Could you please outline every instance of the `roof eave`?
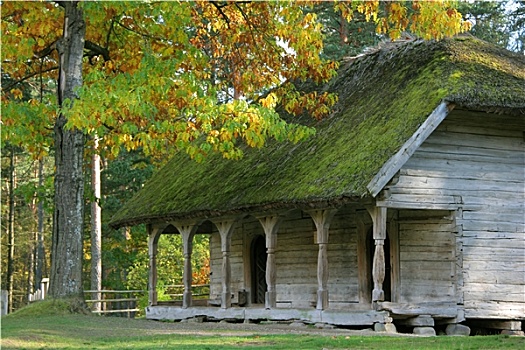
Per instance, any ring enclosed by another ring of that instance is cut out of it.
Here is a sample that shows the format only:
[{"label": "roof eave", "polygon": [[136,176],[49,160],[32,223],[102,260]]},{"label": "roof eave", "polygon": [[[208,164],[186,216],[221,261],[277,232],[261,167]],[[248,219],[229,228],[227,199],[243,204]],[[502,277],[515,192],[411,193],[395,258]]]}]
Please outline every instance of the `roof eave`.
[{"label": "roof eave", "polygon": [[145,224],[166,223],[179,220],[193,219],[206,220],[226,216],[237,216],[245,214],[249,215],[254,214],[260,215],[267,212],[279,212],[297,209],[303,210],[340,207],[342,205],[350,203],[361,203],[368,204],[372,202],[372,197],[361,197],[350,195],[342,195],[337,197],[327,198],[319,198],[301,201],[285,202],[277,202],[246,206],[224,210],[202,210],[180,213],[173,213],[158,215],[148,215],[132,218],[134,219],[124,219],[111,222],[110,226],[115,229],[128,226],[133,226],[141,224]]}]

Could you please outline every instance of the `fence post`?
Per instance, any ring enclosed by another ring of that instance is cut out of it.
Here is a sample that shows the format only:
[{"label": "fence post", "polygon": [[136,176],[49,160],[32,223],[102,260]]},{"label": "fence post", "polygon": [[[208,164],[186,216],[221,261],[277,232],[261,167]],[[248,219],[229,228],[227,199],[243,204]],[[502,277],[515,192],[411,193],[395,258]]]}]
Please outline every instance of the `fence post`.
[{"label": "fence post", "polygon": [[49,278],[42,278],[41,283],[41,288],[40,286],[41,294],[41,299],[39,300],[44,300],[48,290],[49,282]]},{"label": "fence post", "polygon": [[7,314],[8,306],[8,291],[6,290],[1,290],[0,302],[0,306],[1,312],[0,310],[0,315],[3,316]]}]

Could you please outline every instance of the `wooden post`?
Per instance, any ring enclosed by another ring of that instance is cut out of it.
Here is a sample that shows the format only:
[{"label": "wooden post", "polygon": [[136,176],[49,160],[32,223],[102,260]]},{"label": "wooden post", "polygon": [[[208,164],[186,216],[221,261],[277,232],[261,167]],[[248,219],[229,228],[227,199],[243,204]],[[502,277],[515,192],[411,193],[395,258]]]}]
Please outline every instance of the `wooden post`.
[{"label": "wooden post", "polygon": [[191,260],[193,245],[193,238],[198,227],[196,224],[183,224],[178,222],[173,224],[178,230],[182,236],[184,261],[183,280],[184,287],[182,304],[182,308],[186,308],[191,307],[192,303],[192,267]]},{"label": "wooden post", "polygon": [[266,239],[267,258],[266,267],[266,278],[267,290],[265,294],[265,309],[276,308],[276,270],[275,251],[278,227],[281,219],[278,215],[271,216],[259,217],[258,218],[264,230]]},{"label": "wooden post", "polygon": [[153,228],[151,224],[147,225],[148,240],[149,262],[149,279],[148,283],[149,297],[149,305],[152,306],[157,305],[157,293],[156,289],[157,283],[157,272],[156,259],[158,248],[158,242],[160,235],[164,228],[158,227]]},{"label": "wooden post", "polygon": [[316,308],[319,310],[327,309],[329,305],[329,294],[327,286],[329,274],[328,263],[328,257],[327,248],[330,222],[337,211],[336,209],[327,209],[325,210],[313,210],[309,212],[316,226],[317,232],[317,237],[316,242],[318,245],[318,260],[317,277],[318,281],[317,302]]},{"label": "wooden post", "polygon": [[372,273],[374,288],[372,292],[372,302],[384,301],[384,295],[383,284],[385,276],[385,262],[384,243],[386,236],[387,208],[383,207],[374,207],[369,209],[369,211],[373,221],[373,236],[375,244],[375,249],[373,262]]},{"label": "wooden post", "polygon": [[231,240],[231,236],[233,231],[234,223],[234,219],[218,221],[213,221],[217,228],[219,232],[221,239],[222,265],[222,287],[221,304],[221,308],[226,309],[231,307],[231,269],[230,258]]}]

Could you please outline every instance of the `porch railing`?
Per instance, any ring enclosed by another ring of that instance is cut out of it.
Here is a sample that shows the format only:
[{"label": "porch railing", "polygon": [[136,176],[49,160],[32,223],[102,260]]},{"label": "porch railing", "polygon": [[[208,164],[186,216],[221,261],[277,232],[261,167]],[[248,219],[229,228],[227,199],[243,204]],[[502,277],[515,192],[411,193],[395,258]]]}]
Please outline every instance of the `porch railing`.
[{"label": "porch railing", "polygon": [[[208,299],[210,291],[210,284],[196,284],[192,286],[192,298],[197,300],[200,299]],[[179,284],[177,285],[168,285],[164,286],[165,290],[165,295],[169,296],[173,300],[177,301],[182,300],[183,296],[184,289],[184,285]]]}]

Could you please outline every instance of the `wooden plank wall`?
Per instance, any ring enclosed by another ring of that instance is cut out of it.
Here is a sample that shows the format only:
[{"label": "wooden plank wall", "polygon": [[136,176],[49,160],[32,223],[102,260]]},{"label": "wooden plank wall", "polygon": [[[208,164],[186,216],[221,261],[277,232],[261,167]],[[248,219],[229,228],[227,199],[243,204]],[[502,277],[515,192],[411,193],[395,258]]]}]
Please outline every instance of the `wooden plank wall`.
[{"label": "wooden plank wall", "polygon": [[386,189],[384,202],[412,208],[430,209],[443,207],[458,208],[456,217],[457,231],[461,233],[457,242],[462,252],[462,276],[458,276],[461,281],[466,317],[479,318],[523,318],[525,314],[525,194],[525,167],[524,118],[493,114],[462,111],[453,111],[416,152]]},{"label": "wooden plank wall", "polygon": [[398,218],[399,226],[399,247],[400,273],[399,302],[406,303],[449,301],[455,299],[455,283],[456,279],[455,266],[456,262],[455,255],[455,240],[453,219],[449,211],[433,210],[400,210]]},{"label": "wooden plank wall", "polygon": [[[310,215],[299,210],[295,210],[287,214],[280,226],[277,236],[276,257],[276,278],[277,306],[287,308],[307,308],[314,307],[317,299],[317,268],[318,246],[314,241],[316,229]],[[344,307],[358,302],[357,260],[357,240],[355,214],[355,208],[348,205],[339,210],[331,223],[328,248],[329,272],[329,298],[331,307]],[[250,216],[237,223],[232,237],[231,258],[233,303],[237,302],[238,290],[250,291],[251,286],[249,253],[252,239],[263,232],[261,225],[256,219]],[[215,232],[210,237],[210,266],[212,274],[210,280],[210,299],[219,298],[222,288],[220,279],[222,260],[219,235]]]}]

